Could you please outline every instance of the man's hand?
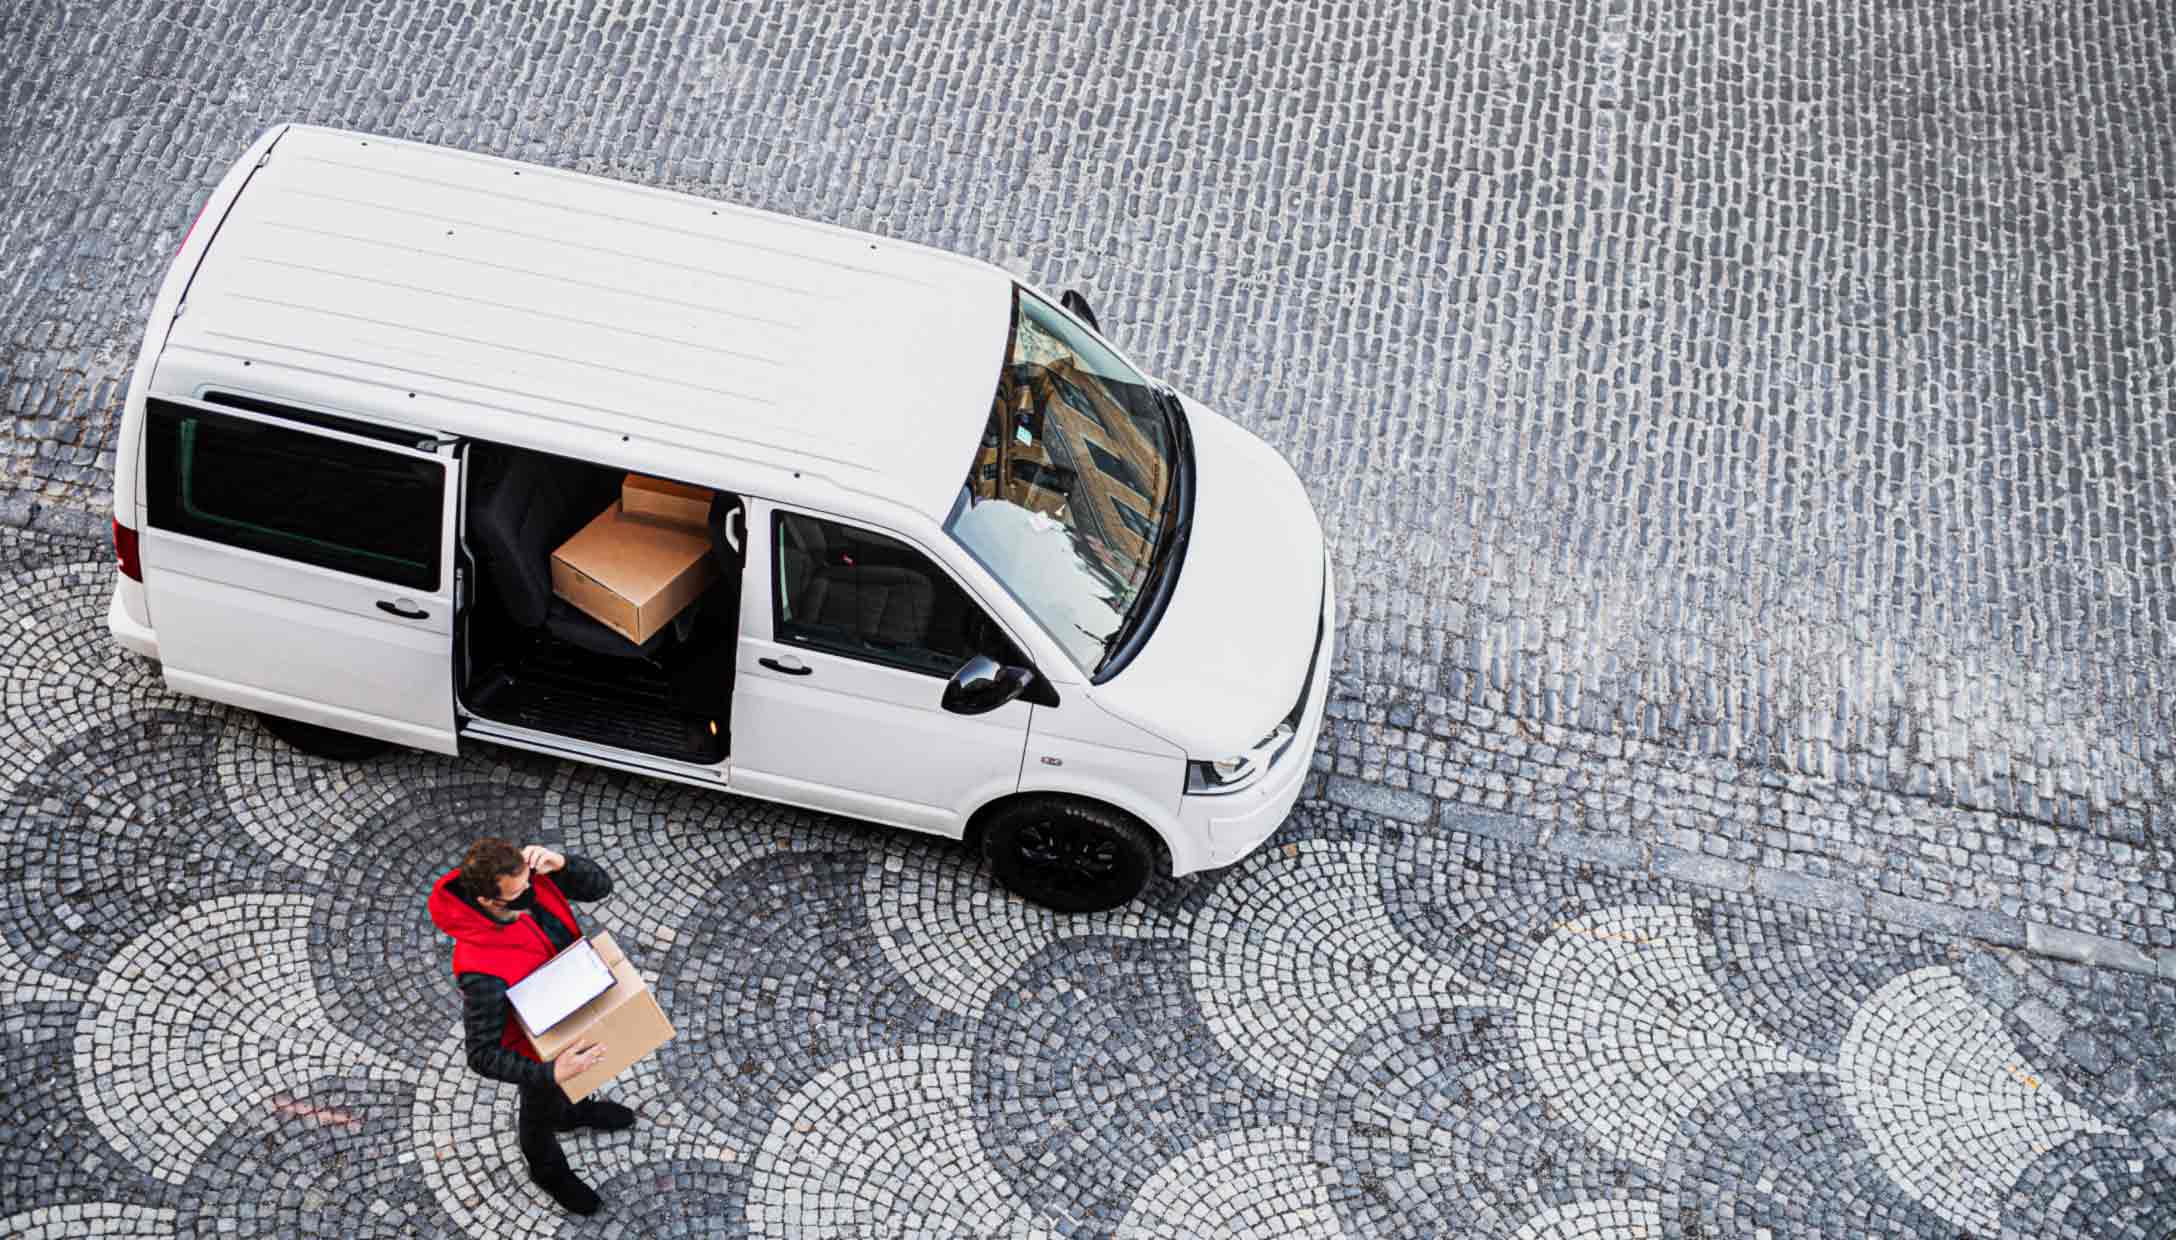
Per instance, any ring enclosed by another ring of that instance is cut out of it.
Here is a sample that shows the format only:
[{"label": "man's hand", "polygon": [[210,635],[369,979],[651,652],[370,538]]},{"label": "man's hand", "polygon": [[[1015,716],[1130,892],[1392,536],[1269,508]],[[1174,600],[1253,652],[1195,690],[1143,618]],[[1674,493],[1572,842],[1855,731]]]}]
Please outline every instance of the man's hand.
[{"label": "man's hand", "polygon": [[594,1067],[604,1058],[607,1049],[602,1043],[589,1042],[564,1050],[553,1062],[553,1074],[556,1081],[563,1084]]},{"label": "man's hand", "polygon": [[532,844],[524,847],[521,851],[524,861],[533,872],[541,874],[549,874],[565,868],[565,859],[563,855],[544,846]]}]

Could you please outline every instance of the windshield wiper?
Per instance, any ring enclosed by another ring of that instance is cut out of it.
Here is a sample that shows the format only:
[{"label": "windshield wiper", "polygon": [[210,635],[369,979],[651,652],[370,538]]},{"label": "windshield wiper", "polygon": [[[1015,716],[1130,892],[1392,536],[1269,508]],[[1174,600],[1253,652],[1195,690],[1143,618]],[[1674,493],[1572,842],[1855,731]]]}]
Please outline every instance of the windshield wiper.
[{"label": "windshield wiper", "polygon": [[1101,641],[1103,656],[1093,673],[1099,675],[1110,665],[1117,651],[1130,640],[1148,610],[1147,602],[1157,577],[1162,549],[1160,545],[1157,552],[1152,554],[1151,562],[1135,604],[1122,619],[1120,625]]}]

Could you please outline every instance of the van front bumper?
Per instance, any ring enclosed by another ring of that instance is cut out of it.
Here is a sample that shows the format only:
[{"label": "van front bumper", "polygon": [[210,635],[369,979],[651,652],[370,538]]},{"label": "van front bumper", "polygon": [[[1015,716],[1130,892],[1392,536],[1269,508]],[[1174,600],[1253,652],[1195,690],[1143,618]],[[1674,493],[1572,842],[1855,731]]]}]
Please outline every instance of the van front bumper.
[{"label": "van front bumper", "polygon": [[1327,684],[1334,653],[1335,629],[1334,588],[1326,555],[1320,638],[1307,691],[1306,706],[1292,742],[1261,779],[1235,793],[1182,796],[1181,816],[1194,838],[1207,841],[1192,869],[1212,869],[1228,866],[1252,852],[1282,825],[1297,801],[1310,771],[1326,716]]}]

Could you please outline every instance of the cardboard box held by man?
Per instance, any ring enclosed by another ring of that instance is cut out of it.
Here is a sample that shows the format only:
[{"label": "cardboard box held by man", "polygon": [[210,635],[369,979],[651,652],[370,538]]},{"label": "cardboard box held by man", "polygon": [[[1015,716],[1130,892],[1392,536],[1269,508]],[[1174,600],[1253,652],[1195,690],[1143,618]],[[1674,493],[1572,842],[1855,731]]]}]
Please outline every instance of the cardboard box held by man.
[{"label": "cardboard box held by man", "polygon": [[[571,1048],[597,1044],[606,1050],[598,1064],[560,1084],[570,1101],[581,1101],[628,1067],[669,1041],[676,1032],[638,972],[617,946],[609,932],[599,931],[573,944],[508,991],[518,1020],[539,1057],[549,1063]],[[532,1022],[532,1015],[544,1022],[541,1028]]]}]

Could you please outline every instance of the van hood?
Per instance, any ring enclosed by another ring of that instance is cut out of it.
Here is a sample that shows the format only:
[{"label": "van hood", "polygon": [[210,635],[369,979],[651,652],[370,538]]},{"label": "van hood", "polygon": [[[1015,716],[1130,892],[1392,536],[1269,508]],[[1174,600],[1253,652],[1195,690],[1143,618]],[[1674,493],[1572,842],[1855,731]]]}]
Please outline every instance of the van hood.
[{"label": "van hood", "polygon": [[1192,530],[1171,598],[1146,644],[1118,676],[1092,690],[1099,706],[1185,749],[1191,759],[1228,759],[1256,745],[1290,712],[1302,691],[1318,635],[1326,571],[1322,527],[1295,472],[1273,448],[1226,418],[1182,396],[1194,443],[1196,487]]}]

